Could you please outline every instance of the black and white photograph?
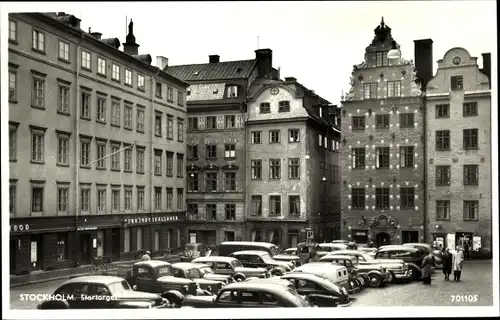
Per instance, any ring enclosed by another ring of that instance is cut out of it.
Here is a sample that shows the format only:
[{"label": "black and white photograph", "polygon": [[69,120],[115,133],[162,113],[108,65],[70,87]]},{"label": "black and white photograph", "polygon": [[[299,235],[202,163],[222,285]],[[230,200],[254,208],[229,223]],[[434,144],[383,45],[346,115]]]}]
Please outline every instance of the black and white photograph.
[{"label": "black and white photograph", "polygon": [[5,318],[55,319],[278,318],[466,317],[499,316],[498,92],[496,1],[301,1],[159,2],[0,2],[1,36],[2,302]]}]

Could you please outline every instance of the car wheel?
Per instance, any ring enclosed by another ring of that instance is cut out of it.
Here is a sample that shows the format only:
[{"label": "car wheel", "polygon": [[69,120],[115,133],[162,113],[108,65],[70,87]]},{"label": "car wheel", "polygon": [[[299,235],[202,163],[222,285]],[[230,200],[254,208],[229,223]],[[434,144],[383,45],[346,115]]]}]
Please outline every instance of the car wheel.
[{"label": "car wheel", "polygon": [[164,292],[161,296],[169,301],[171,305],[171,307],[176,308],[180,308],[184,299],[184,295],[178,291],[174,290],[169,290],[171,291]]},{"label": "car wheel", "polygon": [[371,274],[373,275],[369,275],[370,282],[370,287],[375,288],[380,287],[381,283],[382,285],[382,280],[380,276],[375,274]]},{"label": "car wheel", "polygon": [[40,308],[41,309],[70,309],[70,306],[68,302],[64,300],[50,300],[43,303],[42,304]]},{"label": "car wheel", "polygon": [[238,274],[237,274],[232,278],[237,282],[241,282],[245,280],[245,276]]}]

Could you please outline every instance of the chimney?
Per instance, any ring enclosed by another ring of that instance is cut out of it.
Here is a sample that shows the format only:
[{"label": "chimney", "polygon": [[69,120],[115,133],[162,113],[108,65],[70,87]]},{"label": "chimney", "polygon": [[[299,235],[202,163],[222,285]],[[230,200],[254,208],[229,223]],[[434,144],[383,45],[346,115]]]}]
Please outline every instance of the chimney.
[{"label": "chimney", "polygon": [[255,50],[257,63],[258,65],[258,72],[259,76],[264,77],[271,75],[272,71],[272,50],[270,49],[257,49],[259,50]]},{"label": "chimney", "polygon": [[285,77],[285,82],[290,82],[294,83],[298,80],[294,77]]},{"label": "chimney", "polygon": [[167,58],[163,56],[158,56],[156,57],[157,61],[157,65],[161,70],[165,70],[168,66],[168,58]]},{"label": "chimney", "polygon": [[99,40],[101,40],[102,34],[103,33],[95,32],[91,32],[90,35],[95,38]]},{"label": "chimney", "polygon": [[481,70],[481,72],[487,76],[489,81],[489,87],[491,90],[491,53],[482,53],[483,63],[483,67]]},{"label": "chimney", "polygon": [[426,90],[427,83],[433,76],[433,46],[432,48],[433,40],[431,39],[423,39],[419,40],[414,40],[415,49],[415,62],[416,76],[420,81],[422,90]]},{"label": "chimney", "polygon": [[131,55],[138,55],[138,49],[139,45],[136,42],[135,35],[134,37],[133,30],[133,22],[131,18],[129,25],[128,26],[128,34],[126,37],[126,41],[123,45],[123,49],[124,53]]},{"label": "chimney", "polygon": [[219,63],[220,61],[220,56],[218,55],[209,55],[209,63]]}]

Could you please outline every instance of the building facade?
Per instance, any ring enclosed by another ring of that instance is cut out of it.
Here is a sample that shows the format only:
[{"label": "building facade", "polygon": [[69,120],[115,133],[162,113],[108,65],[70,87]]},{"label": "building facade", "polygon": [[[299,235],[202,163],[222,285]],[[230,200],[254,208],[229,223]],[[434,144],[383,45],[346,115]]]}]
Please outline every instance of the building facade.
[{"label": "building facade", "polygon": [[365,244],[372,242],[378,245],[423,241],[425,233],[424,202],[424,117],[420,86],[416,81],[417,77],[413,63],[402,58],[399,46],[392,37],[391,30],[383,21],[375,30],[374,41],[366,48],[364,62],[354,66],[351,78],[351,89],[342,99],[342,139],[341,146],[342,188],[342,238]]},{"label": "building facade", "polygon": [[491,125],[490,54],[483,54],[483,70],[478,69],[477,58],[471,56],[469,52],[462,48],[452,48],[438,62],[437,74],[427,83],[426,102],[427,162],[429,238],[439,245],[450,248],[467,243],[474,250],[485,249],[491,253],[492,216]]},{"label": "building facade", "polygon": [[144,249],[160,254],[164,249],[180,247],[185,237],[183,226],[185,218],[185,127],[186,119],[185,96],[187,84],[152,66],[150,55],[139,55],[131,21],[123,51],[119,50],[120,42],[117,38],[101,39],[101,33],[86,33],[80,29],[80,20],[69,14],[18,13],[9,15],[9,121],[10,173],[10,269],[13,274],[70,267],[90,263],[93,257],[102,256],[111,261],[135,259]]}]

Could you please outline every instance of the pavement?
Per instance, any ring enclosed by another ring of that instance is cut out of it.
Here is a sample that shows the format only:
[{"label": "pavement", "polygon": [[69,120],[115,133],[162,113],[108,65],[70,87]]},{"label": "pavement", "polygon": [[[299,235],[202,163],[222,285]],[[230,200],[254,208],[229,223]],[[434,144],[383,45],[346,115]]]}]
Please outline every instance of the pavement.
[{"label": "pavement", "polygon": [[[429,287],[417,281],[406,284],[391,284],[381,288],[368,288],[352,296],[355,300],[351,307],[384,306],[491,306],[493,302],[493,289],[492,260],[480,260],[476,261],[464,261],[462,276],[461,282],[445,281],[441,270],[437,269],[433,277],[432,283]],[[39,302],[35,301],[22,301],[21,294],[36,294],[51,293],[67,279],[61,279],[10,288],[10,309],[35,309]],[[471,296],[472,301],[477,294],[477,301],[466,302],[467,296]],[[456,301],[458,295],[461,301]]]}]

